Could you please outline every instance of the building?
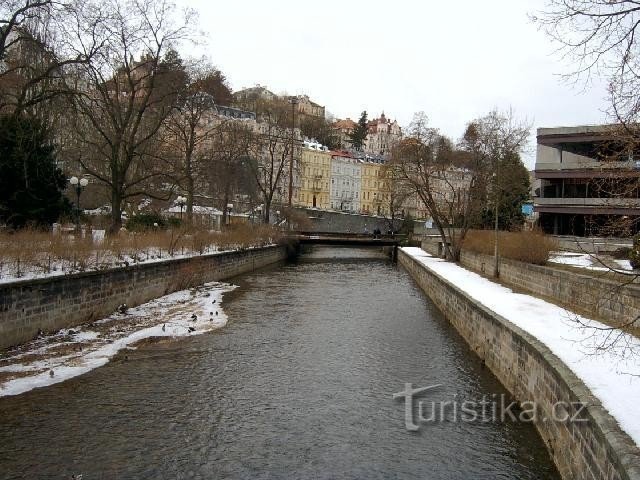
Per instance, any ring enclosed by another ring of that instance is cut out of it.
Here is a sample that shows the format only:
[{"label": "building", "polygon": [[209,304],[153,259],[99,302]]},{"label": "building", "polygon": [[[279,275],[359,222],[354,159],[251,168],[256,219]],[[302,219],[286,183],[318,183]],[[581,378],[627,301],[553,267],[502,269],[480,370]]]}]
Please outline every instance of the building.
[{"label": "building", "polygon": [[297,182],[298,186],[296,193],[296,203],[298,206],[324,209],[330,209],[330,202],[331,154],[326,147],[316,143],[304,142],[301,150],[299,170],[298,174],[299,178]]},{"label": "building", "polygon": [[364,161],[361,165],[362,176],[361,189],[361,211],[365,214],[377,215],[386,214],[386,205],[383,201],[384,181],[384,170],[382,162],[368,161]]},{"label": "building", "polygon": [[234,93],[233,92],[234,103],[244,105],[248,104],[250,105],[254,104],[258,101],[274,101],[279,97],[262,85],[257,84],[256,86],[240,90]]},{"label": "building", "polygon": [[402,138],[402,132],[400,127],[396,120],[387,119],[383,111],[379,118],[372,120],[368,122],[368,132],[364,147],[364,151],[367,153],[386,156],[390,154],[392,149]]},{"label": "building", "polygon": [[318,104],[310,100],[309,96],[305,95],[297,95],[297,106],[296,110],[298,114],[302,117],[316,117],[324,119],[325,117],[325,107]]},{"label": "building", "polygon": [[537,132],[537,150],[535,175],[540,181],[539,196],[534,197],[534,210],[539,216],[539,224],[544,231],[553,234],[586,236],[593,235],[626,235],[639,231],[640,213],[640,160],[640,151],[630,151],[618,134],[615,126],[601,125],[554,128],[540,128]]},{"label": "building", "polygon": [[256,121],[256,115],[254,112],[243,110],[237,108],[226,106],[214,105],[214,109],[217,116],[225,119],[242,120]]},{"label": "building", "polygon": [[361,181],[362,179],[362,162],[346,151],[333,151],[331,154],[331,174],[330,197],[331,208],[336,210],[354,212],[360,212]]},{"label": "building", "polygon": [[349,135],[358,124],[350,118],[347,118],[343,120],[338,120],[332,124],[332,128],[333,128],[339,141],[341,148],[346,149],[351,147],[349,140]]}]

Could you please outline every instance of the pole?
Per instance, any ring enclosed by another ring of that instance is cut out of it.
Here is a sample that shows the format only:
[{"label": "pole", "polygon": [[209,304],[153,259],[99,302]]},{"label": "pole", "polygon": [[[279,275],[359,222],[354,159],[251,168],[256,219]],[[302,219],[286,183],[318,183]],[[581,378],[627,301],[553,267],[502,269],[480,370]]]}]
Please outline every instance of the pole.
[{"label": "pole", "polygon": [[498,183],[500,180],[499,174],[500,170],[500,162],[498,161],[496,168],[495,186],[494,223],[494,267],[493,276],[497,279],[499,276],[499,214],[500,186]]},{"label": "pole", "polygon": [[290,164],[289,167],[289,182],[288,203],[288,207],[291,208],[292,206],[293,178],[293,169],[294,153],[293,155],[294,147],[294,142],[295,120],[295,107],[297,103],[297,98],[293,97],[290,100],[292,107],[292,114],[291,137]]},{"label": "pole", "polygon": [[80,203],[81,187],[79,183],[76,187],[77,200],[76,205],[76,231],[79,232],[80,230]]}]

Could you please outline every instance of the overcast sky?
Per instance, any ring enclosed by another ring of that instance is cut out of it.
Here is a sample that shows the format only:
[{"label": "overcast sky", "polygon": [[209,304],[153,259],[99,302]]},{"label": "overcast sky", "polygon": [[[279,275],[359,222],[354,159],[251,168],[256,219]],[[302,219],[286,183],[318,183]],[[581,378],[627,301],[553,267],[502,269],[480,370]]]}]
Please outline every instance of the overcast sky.
[{"label": "overcast sky", "polygon": [[[261,83],[276,93],[307,94],[337,117],[357,119],[362,110],[367,110],[371,119],[383,112],[405,127],[415,111],[425,110],[433,126],[455,139],[460,137],[467,122],[485,114],[494,108],[505,109],[512,107],[518,116],[529,120],[533,124],[532,141],[535,145],[535,127],[598,123],[605,120],[606,94],[603,83],[593,83],[586,89],[564,83],[557,75],[569,69],[554,53],[554,46],[530,21],[526,15],[544,7],[544,0],[460,0],[453,2],[395,0],[380,1],[328,0],[318,2],[279,0],[235,0],[226,2],[206,0],[178,0],[200,11],[199,24],[208,43],[203,51],[227,76],[234,91]],[[528,153],[526,163],[532,167],[534,154]]]}]

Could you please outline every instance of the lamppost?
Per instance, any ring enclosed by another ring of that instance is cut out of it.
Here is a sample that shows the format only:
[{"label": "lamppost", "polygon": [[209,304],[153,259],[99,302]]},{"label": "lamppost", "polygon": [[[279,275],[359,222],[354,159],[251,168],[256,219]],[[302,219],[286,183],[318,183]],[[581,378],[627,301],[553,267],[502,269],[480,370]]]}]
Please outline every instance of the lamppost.
[{"label": "lamppost", "polygon": [[233,208],[233,204],[232,203],[228,203],[226,206],[227,210],[227,225],[230,225],[231,221],[231,213]]},{"label": "lamppost", "polygon": [[257,223],[262,223],[262,206],[260,205],[256,207],[256,212],[257,210],[259,222]]},{"label": "lamppost", "polygon": [[280,210],[276,210],[276,223],[279,224],[280,222],[280,212],[281,214]]},{"label": "lamppost", "polygon": [[288,207],[291,208],[292,206],[293,180],[293,172],[294,152],[295,130],[295,114],[296,106],[298,103],[298,97],[290,97],[289,100],[292,106],[292,113],[291,136],[290,156],[289,173],[289,180],[288,203]]},{"label": "lamppost", "polygon": [[180,207],[180,219],[182,222],[182,219],[183,209],[186,204],[186,198],[180,195],[179,195],[176,200],[176,204]]},{"label": "lamppost", "polygon": [[76,204],[76,231],[80,231],[80,198],[82,191],[88,184],[88,179],[83,177],[79,179],[75,176],[72,176],[69,180],[69,182],[75,190],[77,199]]}]

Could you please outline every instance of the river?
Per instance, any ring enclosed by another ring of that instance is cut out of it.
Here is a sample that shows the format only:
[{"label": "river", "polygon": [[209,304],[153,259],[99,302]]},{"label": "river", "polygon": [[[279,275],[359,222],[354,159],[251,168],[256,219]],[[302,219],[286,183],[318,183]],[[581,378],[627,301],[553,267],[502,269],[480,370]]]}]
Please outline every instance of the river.
[{"label": "river", "polygon": [[224,296],[224,307],[230,322],[218,331],[187,338],[149,343],[119,355],[108,365],[62,383],[12,397],[0,398],[0,479],[70,478],[82,474],[82,479],[345,478],[380,479],[555,479],[559,477],[539,436],[530,424],[517,422],[454,421],[449,414],[444,420],[421,424],[418,432],[405,429],[404,402],[392,399],[408,382],[416,386],[439,385],[432,398],[478,399],[507,393],[404,271],[371,250],[317,248],[296,263],[277,266],[231,280],[240,287]]}]

